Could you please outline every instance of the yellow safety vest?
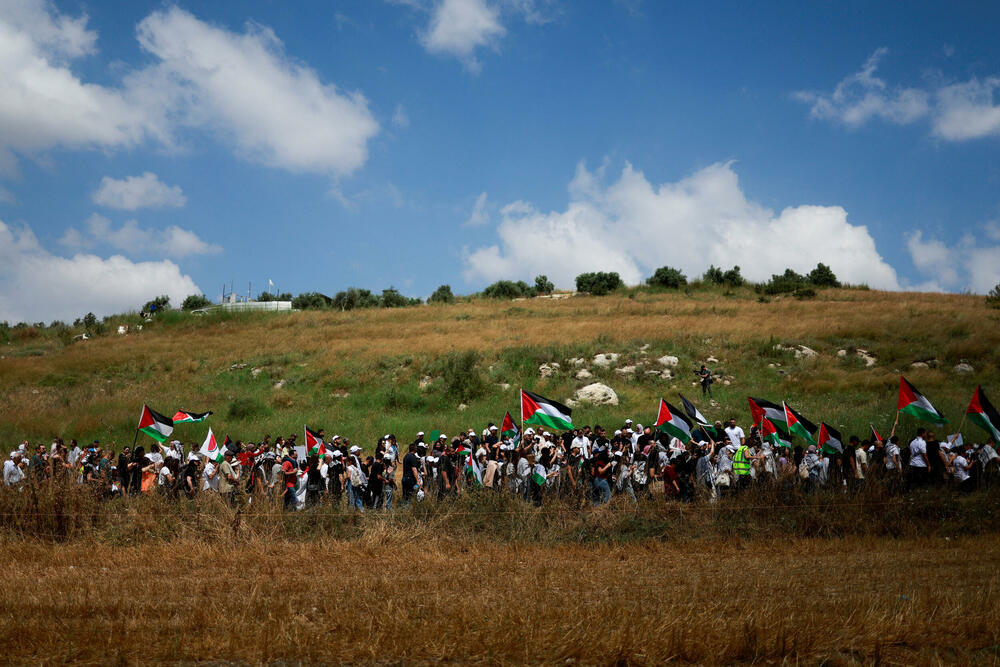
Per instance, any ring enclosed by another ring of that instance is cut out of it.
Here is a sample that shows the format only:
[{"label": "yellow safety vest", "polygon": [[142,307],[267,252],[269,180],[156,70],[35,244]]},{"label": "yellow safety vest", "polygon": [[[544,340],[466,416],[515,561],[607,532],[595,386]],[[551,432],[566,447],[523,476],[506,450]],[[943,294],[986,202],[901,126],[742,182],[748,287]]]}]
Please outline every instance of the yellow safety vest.
[{"label": "yellow safety vest", "polygon": [[746,455],[747,447],[743,445],[738,448],[733,460],[733,470],[736,475],[750,475],[750,463]]}]

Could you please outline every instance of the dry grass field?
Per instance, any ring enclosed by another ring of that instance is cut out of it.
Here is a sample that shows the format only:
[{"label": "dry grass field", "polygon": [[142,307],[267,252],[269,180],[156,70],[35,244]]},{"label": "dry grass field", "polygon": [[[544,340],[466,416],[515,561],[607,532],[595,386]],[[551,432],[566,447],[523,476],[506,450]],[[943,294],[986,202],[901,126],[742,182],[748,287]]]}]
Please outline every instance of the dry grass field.
[{"label": "dry grass field", "polygon": [[4,545],[6,585],[0,588],[0,640],[9,663],[313,663],[661,664],[668,660],[705,664],[748,662],[795,664],[995,664],[1000,658],[1000,634],[995,623],[1000,594],[996,573],[1000,544],[994,537],[888,540],[851,538],[827,540],[644,542],[630,547],[579,545],[548,546],[500,544],[487,540],[410,539],[374,534],[357,542],[257,543],[198,542],[134,547],[96,547],[90,544],[46,545],[28,542]]}]

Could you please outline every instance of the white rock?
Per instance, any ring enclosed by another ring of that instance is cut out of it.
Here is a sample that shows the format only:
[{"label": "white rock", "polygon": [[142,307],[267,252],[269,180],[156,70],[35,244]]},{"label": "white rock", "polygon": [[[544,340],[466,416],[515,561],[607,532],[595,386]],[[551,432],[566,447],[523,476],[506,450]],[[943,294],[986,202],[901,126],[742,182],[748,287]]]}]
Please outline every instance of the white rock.
[{"label": "white rock", "polygon": [[583,380],[589,379],[593,377],[593,375],[588,369],[584,368],[579,370],[575,375],[576,379]]},{"label": "white rock", "polygon": [[434,380],[429,376],[424,376],[419,380],[418,385],[418,389],[426,389]]},{"label": "white rock", "polygon": [[564,400],[564,404],[568,407],[573,408],[579,407],[579,403],[571,398],[568,398]]},{"label": "white rock", "polygon": [[596,354],[592,361],[593,365],[603,368],[606,368],[617,362],[619,358],[619,354],[615,353]]},{"label": "white rock", "polygon": [[282,379],[275,383],[273,386],[274,389],[280,389],[284,388],[286,384],[286,380]]},{"label": "white rock", "polygon": [[335,392],[331,393],[331,397],[341,399],[345,399],[349,397],[350,396],[349,392],[344,391],[342,392]]},{"label": "white rock", "polygon": [[804,345],[800,345],[795,348],[794,354],[796,359],[813,358],[817,357],[818,353],[814,350]]},{"label": "white rock", "polygon": [[261,368],[253,368],[251,372],[252,377],[256,378],[261,374],[262,370]]},{"label": "white rock", "polygon": [[466,404],[462,403],[457,406],[458,411],[463,411],[467,409],[468,407]]},{"label": "white rock", "polygon": [[539,366],[539,372],[541,377],[553,377],[559,370],[561,366],[557,363],[546,363]]},{"label": "white rock", "polygon": [[500,383],[498,386],[500,387],[502,391],[508,391],[511,387],[512,386],[508,383]]},{"label": "white rock", "polygon": [[654,370],[648,370],[643,373],[648,376],[653,376],[660,377],[660,371]]},{"label": "white rock", "polygon": [[647,343],[639,347],[640,351],[645,351],[649,349],[651,344]]},{"label": "white rock", "polygon": [[585,359],[581,358],[571,358],[566,362],[570,365],[576,367],[581,367],[586,363]]},{"label": "white rock", "polygon": [[874,366],[877,362],[877,357],[873,354],[866,350],[862,349],[857,349],[855,354],[865,362],[866,367]]},{"label": "white rock", "polygon": [[247,367],[247,363],[235,363],[230,366],[230,371],[235,370],[242,369]]},{"label": "white rock", "polygon": [[619,405],[618,397],[613,389],[601,383],[593,383],[577,390],[574,394],[573,399],[577,402],[592,405]]},{"label": "white rock", "polygon": [[714,356],[710,356],[706,359],[706,363],[718,363],[719,360],[715,357]]},{"label": "white rock", "polygon": [[619,368],[614,369],[614,372],[626,376],[634,376],[637,370],[636,366],[624,366]]},{"label": "white rock", "polygon": [[670,355],[666,355],[660,358],[656,361],[661,365],[668,368],[672,368],[676,367],[679,363],[678,357]]},{"label": "white rock", "polygon": [[964,374],[973,373],[974,369],[971,365],[965,362],[963,362],[954,366],[953,370],[955,373]]},{"label": "white rock", "polygon": [[727,386],[731,385],[731,381],[729,380],[724,380],[723,383],[726,387]]},{"label": "white rock", "polygon": [[663,379],[673,379],[673,374],[671,370],[669,369],[665,369],[660,374]]},{"label": "white rock", "polygon": [[929,367],[928,363],[922,361],[918,361],[910,364],[910,369],[928,369]]},{"label": "white rock", "polygon": [[842,359],[847,357],[847,350],[843,349],[837,351],[837,357]]},{"label": "white rock", "polygon": [[773,363],[769,363],[768,366],[768,368],[775,368],[775,364]]}]

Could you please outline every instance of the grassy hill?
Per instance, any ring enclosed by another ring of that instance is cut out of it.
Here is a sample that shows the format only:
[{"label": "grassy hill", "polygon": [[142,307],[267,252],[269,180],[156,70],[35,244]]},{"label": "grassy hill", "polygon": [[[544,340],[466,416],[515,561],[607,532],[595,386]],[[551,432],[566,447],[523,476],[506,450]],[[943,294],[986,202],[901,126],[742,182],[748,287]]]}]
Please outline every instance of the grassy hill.
[{"label": "grassy hill", "polygon": [[[981,297],[833,289],[820,292],[816,299],[777,298],[763,303],[752,290],[700,290],[688,293],[633,290],[609,296],[514,301],[474,300],[458,304],[344,312],[323,311],[193,315],[171,311],[136,331],[137,316],[110,318],[104,335],[74,343],[69,334],[29,328],[8,331],[0,354],[0,439],[9,445],[23,440],[46,441],[55,435],[130,445],[142,403],[171,415],[175,409],[213,410],[212,429],[240,440],[302,431],[303,423],[345,435],[368,449],[381,434],[394,431],[405,442],[419,430],[441,429],[447,433],[500,421],[506,409],[518,415],[517,390],[522,386],[562,401],[579,387],[595,380],[608,384],[620,395],[619,407],[577,407],[574,422],[615,426],[627,417],[650,424],[660,395],[673,402],[682,391],[712,420],[733,414],[745,425],[749,420],[746,395],[787,400],[813,421],[824,420],[861,435],[870,420],[885,428],[894,420],[898,376],[901,371],[957,425],[977,382],[989,393],[1000,395],[1000,311],[986,307]],[[719,361],[709,365],[728,380],[714,385],[716,405],[702,399],[692,371],[710,355]],[[645,371],[664,370],[655,360],[668,353],[681,360],[671,380]],[[205,425],[179,425],[174,434],[186,441],[201,441]],[[616,364],[603,370],[589,362],[598,352],[622,355]],[[570,358],[583,358],[594,379],[577,381]],[[811,347],[819,356],[799,359],[780,346]],[[554,362],[561,365],[553,377],[540,378],[539,365]],[[870,351],[878,361],[868,367],[855,349]],[[966,360],[975,371],[959,375],[952,368]],[[119,322],[133,325],[128,335],[114,334]],[[615,371],[620,366],[636,366],[633,377]],[[930,360],[930,368],[910,369],[911,362]]]}]

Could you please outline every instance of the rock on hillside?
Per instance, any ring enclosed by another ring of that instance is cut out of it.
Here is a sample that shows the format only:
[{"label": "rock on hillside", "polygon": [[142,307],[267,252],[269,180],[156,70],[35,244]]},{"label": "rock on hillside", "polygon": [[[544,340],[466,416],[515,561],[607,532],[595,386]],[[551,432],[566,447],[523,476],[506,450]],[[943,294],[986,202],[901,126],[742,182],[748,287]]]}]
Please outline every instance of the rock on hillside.
[{"label": "rock on hillside", "polygon": [[592,405],[610,405],[617,406],[619,402],[618,396],[614,390],[608,386],[601,383],[593,383],[577,390],[574,394],[574,401],[578,403]]}]

